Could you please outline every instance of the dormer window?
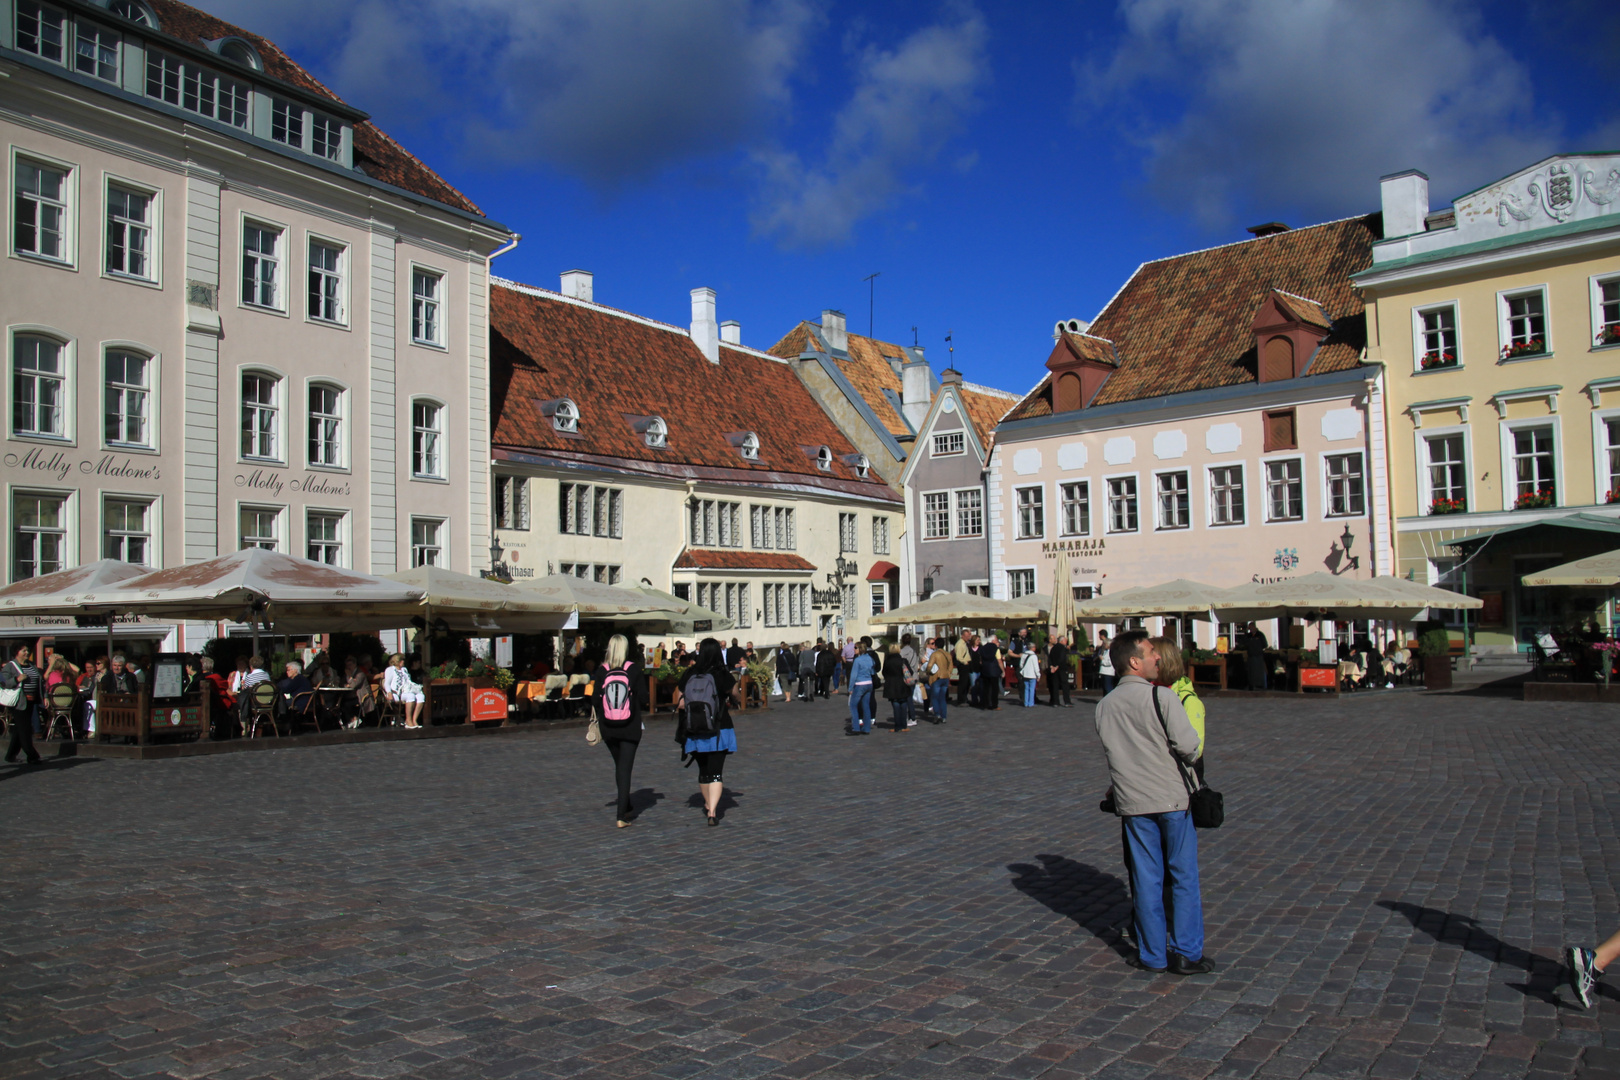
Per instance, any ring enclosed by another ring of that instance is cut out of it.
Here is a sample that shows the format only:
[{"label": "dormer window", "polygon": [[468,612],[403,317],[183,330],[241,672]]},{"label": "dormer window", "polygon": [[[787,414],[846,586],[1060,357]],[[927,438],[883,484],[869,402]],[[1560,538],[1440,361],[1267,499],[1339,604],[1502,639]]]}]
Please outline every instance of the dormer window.
[{"label": "dormer window", "polygon": [[860,454],[855,461],[855,471],[858,477],[862,479],[868,478],[869,472],[869,461],[865,454]]},{"label": "dormer window", "polygon": [[563,399],[557,403],[551,418],[553,426],[557,431],[567,433],[578,433],[580,414],[577,405],[568,399]]},{"label": "dormer window", "polygon": [[658,449],[668,448],[668,428],[666,422],[660,417],[653,417],[648,424],[645,433],[645,440],[648,447]]},{"label": "dormer window", "polygon": [[739,449],[743,458],[749,460],[759,460],[760,441],[756,433],[748,432],[742,438]]},{"label": "dormer window", "polygon": [[215,51],[225,59],[256,71],[263,71],[262,61],[256,50],[247,42],[239,38],[226,38],[215,43]]},{"label": "dormer window", "polygon": [[158,25],[154,15],[145,5],[134,0],[110,0],[106,8],[113,14],[140,25],[154,28]]},{"label": "dormer window", "polygon": [[830,448],[824,445],[820,447],[817,453],[817,466],[819,470],[826,472],[831,470],[833,456]]}]

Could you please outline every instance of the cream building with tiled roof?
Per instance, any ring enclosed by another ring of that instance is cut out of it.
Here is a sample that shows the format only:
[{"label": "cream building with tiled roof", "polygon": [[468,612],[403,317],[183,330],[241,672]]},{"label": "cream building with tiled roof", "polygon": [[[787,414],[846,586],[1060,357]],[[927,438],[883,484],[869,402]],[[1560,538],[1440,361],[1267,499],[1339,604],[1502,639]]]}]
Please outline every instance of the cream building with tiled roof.
[{"label": "cream building with tiled roof", "polygon": [[517,578],[560,572],[623,585],[644,582],[698,602],[738,623],[729,635],[761,644],[867,634],[871,599],[862,583],[874,568],[898,557],[904,510],[887,474],[847,436],[797,378],[789,361],[741,345],[738,323],[716,323],[713,291],[693,290],[693,323],[684,329],[596,303],[593,275],[570,270],[557,292],[497,279],[492,298],[495,528],[509,568]]},{"label": "cream building with tiled roof", "polygon": [[486,564],[488,544],[487,262],[513,236],[263,38],[171,0],[0,0],[0,140],[6,145],[5,258],[0,260],[0,296],[4,296],[4,561],[9,581],[107,556],[162,568],[257,544],[366,571],[389,572],[428,560],[468,572]]}]

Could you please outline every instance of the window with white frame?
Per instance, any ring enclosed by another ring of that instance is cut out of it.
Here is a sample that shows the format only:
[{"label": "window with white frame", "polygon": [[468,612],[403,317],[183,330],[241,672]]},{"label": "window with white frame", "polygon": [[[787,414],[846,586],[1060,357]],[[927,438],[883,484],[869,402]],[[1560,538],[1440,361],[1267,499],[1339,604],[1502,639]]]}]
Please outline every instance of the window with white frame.
[{"label": "window with white frame", "polygon": [[863,480],[869,478],[870,464],[869,459],[863,454],[858,454],[855,459],[854,468],[857,477]]},{"label": "window with white frame", "polygon": [[242,377],[241,407],[242,411],[242,427],[241,455],[245,458],[279,460],[281,452],[280,380],[271,374],[257,372],[245,372]]},{"label": "window with white frame", "polygon": [[433,345],[443,345],[442,306],[443,274],[421,269],[414,269],[412,273],[412,337],[415,342]]},{"label": "window with white frame", "polygon": [[750,505],[750,541],[753,548],[762,550],[772,548],[774,537],[771,525],[771,507],[756,505]]},{"label": "window with white frame", "polygon": [[109,349],[105,355],[104,421],[104,439],[110,445],[149,447],[152,443],[149,410],[151,398],[151,374],[153,365],[150,357],[126,350]]},{"label": "window with white frame", "polygon": [[1467,508],[1466,474],[1464,437],[1460,432],[1424,437],[1430,503],[1427,513],[1464,512]]},{"label": "window with white frame", "polygon": [[1599,483],[1602,487],[1601,498],[1607,503],[1620,503],[1620,417],[1608,417],[1600,421],[1599,429],[1603,436],[1603,448],[1600,463]]},{"label": "window with white frame", "polygon": [[1297,458],[1265,462],[1267,489],[1267,520],[1273,522],[1302,520],[1304,515],[1302,462]]},{"label": "window with white frame", "polygon": [[443,479],[445,475],[442,449],[443,441],[443,407],[434,402],[418,400],[412,403],[412,471],[414,476]]},{"label": "window with white frame", "polygon": [[1417,366],[1419,370],[1431,370],[1458,366],[1460,359],[1457,344],[1456,317],[1456,305],[1450,303],[1429,308],[1419,309],[1415,312],[1417,339]]},{"label": "window with white frame", "polygon": [[1539,356],[1549,351],[1545,315],[1545,293],[1541,288],[1501,294],[1500,302],[1502,359],[1511,359],[1526,356]]},{"label": "window with white frame", "polygon": [[1190,491],[1189,474],[1185,471],[1159,473],[1155,479],[1159,520],[1158,528],[1164,530],[1190,528]]},{"label": "window with white frame", "polygon": [[593,580],[604,584],[615,585],[619,584],[622,576],[622,566],[615,564],[596,564],[593,568]]},{"label": "window with white frame", "polygon": [[767,628],[781,627],[786,625],[786,586],[779,584],[766,583],[761,586],[763,625]]},{"label": "window with white frame", "polygon": [[312,319],[340,324],[345,321],[343,279],[344,247],[327,241],[311,238],[308,247],[308,316]]},{"label": "window with white frame", "polygon": [[760,453],[760,440],[755,432],[744,433],[740,446],[740,453],[743,458],[749,460],[758,460]]},{"label": "window with white frame", "polygon": [[345,515],[339,512],[309,510],[306,517],[306,559],[335,566],[344,566],[342,535]]},{"label": "window with white frame", "polygon": [[311,151],[315,156],[336,162],[341,160],[342,134],[342,124],[335,119],[318,114],[312,114]]},{"label": "window with white frame", "polygon": [[817,451],[816,460],[817,468],[821,471],[831,471],[833,456],[829,447],[825,446],[821,446]]},{"label": "window with white frame", "polygon": [[243,232],[242,279],[242,297],[245,304],[279,310],[281,303],[281,272],[282,231],[275,227],[246,221]]},{"label": "window with white frame", "polygon": [[559,485],[559,532],[566,534],[612,538],[622,538],[623,513],[623,489],[594,485],[563,483]]},{"label": "window with white frame", "polygon": [[1620,276],[1593,279],[1594,344],[1599,347],[1620,345]]},{"label": "window with white frame", "polygon": [[280,550],[281,508],[271,507],[242,506],[239,510],[239,545],[240,549],[259,548],[270,550]]},{"label": "window with white frame", "polygon": [[1326,511],[1329,516],[1355,516],[1365,513],[1365,497],[1364,458],[1360,452],[1341,454],[1329,454],[1324,459],[1326,498]]},{"label": "window with white frame", "polygon": [[1512,461],[1516,499],[1514,506],[1557,505],[1555,465],[1554,434],[1552,425],[1536,425],[1517,428],[1512,431]]},{"label": "window with white frame", "polygon": [[983,511],[983,492],[980,488],[960,489],[955,494],[956,520],[956,530],[955,535],[960,538],[982,537],[984,532]]},{"label": "window with white frame", "polygon": [[155,27],[154,19],[141,0],[109,0],[107,7],[114,14],[146,27]]},{"label": "window with white frame", "polygon": [[525,531],[530,530],[529,478],[507,475],[497,475],[495,483],[495,518],[497,528],[509,530]]},{"label": "window with white frame", "polygon": [[38,335],[18,334],[13,338],[13,390],[12,431],[15,435],[58,438],[65,437],[66,371],[63,344]]},{"label": "window with white frame", "polygon": [[15,47],[19,50],[56,63],[65,63],[66,17],[62,12],[29,0],[18,0],[15,10]]},{"label": "window with white frame", "polygon": [[446,565],[443,535],[446,523],[442,519],[412,517],[411,522],[411,567]]},{"label": "window with white frame", "polygon": [[961,431],[952,431],[933,435],[932,456],[945,456],[961,454],[965,452],[965,434]]},{"label": "window with white frame", "polygon": [[578,406],[569,399],[562,399],[556,403],[551,417],[554,430],[565,433],[578,433],[581,415]]},{"label": "window with white frame", "polygon": [[152,281],[155,276],[151,239],[152,195],[109,183],[107,195],[106,268],[110,274]]},{"label": "window with white frame", "polygon": [[888,585],[884,582],[870,584],[869,588],[870,600],[870,613],[877,616],[888,610]]},{"label": "window with white frame", "polygon": [[1210,519],[1212,525],[1242,525],[1246,519],[1243,478],[1243,467],[1239,465],[1213,467],[1209,470],[1210,486]]},{"label": "window with white frame", "polygon": [[1035,569],[1014,569],[1007,572],[1009,598],[1015,599],[1035,593]]},{"label": "window with white frame", "polygon": [[1132,476],[1114,478],[1107,480],[1108,490],[1109,531],[1113,533],[1125,533],[1136,532],[1139,527],[1139,515],[1137,477]]},{"label": "window with white frame", "polygon": [[668,448],[668,423],[660,417],[654,416],[649,422],[645,432],[645,442],[648,447],[658,449]]},{"label": "window with white frame", "polygon": [[49,493],[14,492],[12,496],[12,521],[13,581],[20,580],[57,572],[66,568],[67,546],[67,495]]},{"label": "window with white frame", "polygon": [[924,540],[949,539],[951,534],[950,525],[950,492],[938,492],[923,494]]},{"label": "window with white frame", "polygon": [[343,391],[337,386],[321,383],[312,383],[308,390],[308,465],[325,467],[342,467],[345,463],[343,455]]},{"label": "window with white frame", "polygon": [[877,555],[890,555],[889,534],[889,520],[882,516],[874,516],[872,522],[873,544],[873,553]]},{"label": "window with white frame", "polygon": [[150,565],[149,560],[152,550],[153,501],[139,500],[108,497],[104,503],[103,558],[139,565]]},{"label": "window with white frame", "polygon": [[840,554],[858,553],[858,515],[850,513],[839,513],[839,526]]},{"label": "window with white frame", "polygon": [[1018,539],[1037,539],[1044,536],[1044,489],[1041,485],[1015,489],[1017,509]]},{"label": "window with white frame", "polygon": [[200,67],[193,61],[184,61],[149,48],[146,52],[146,96],[238,128],[247,128],[249,120],[249,89],[245,84]]},{"label": "window with white frame", "polygon": [[15,162],[13,241],[15,253],[65,262],[69,260],[69,174],[66,169],[19,158]]},{"label": "window with white frame", "polygon": [[112,30],[97,26],[82,19],[77,20],[74,71],[117,84],[119,77],[120,35]]},{"label": "window with white frame", "polygon": [[796,550],[795,510],[791,508],[780,508],[775,509],[775,545],[778,550]]},{"label": "window with white frame", "polygon": [[1062,536],[1087,536],[1090,530],[1089,481],[1073,481],[1059,484],[1061,513],[1062,517]]},{"label": "window with white frame", "polygon": [[301,106],[280,98],[273,98],[271,110],[271,140],[299,149],[303,149],[304,111]]}]

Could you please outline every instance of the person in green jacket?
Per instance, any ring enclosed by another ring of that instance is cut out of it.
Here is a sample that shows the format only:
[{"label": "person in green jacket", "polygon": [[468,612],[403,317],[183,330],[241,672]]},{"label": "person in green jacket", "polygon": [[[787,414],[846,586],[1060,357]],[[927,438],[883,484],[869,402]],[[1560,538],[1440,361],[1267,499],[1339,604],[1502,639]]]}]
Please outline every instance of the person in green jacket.
[{"label": "person in green jacket", "polygon": [[1180,699],[1190,722],[1199,739],[1199,753],[1193,769],[1201,782],[1203,778],[1206,744],[1206,708],[1196,692],[1187,671],[1180,647],[1172,638],[1158,637],[1150,640],[1160,657],[1159,672],[1155,682],[1171,689]]}]

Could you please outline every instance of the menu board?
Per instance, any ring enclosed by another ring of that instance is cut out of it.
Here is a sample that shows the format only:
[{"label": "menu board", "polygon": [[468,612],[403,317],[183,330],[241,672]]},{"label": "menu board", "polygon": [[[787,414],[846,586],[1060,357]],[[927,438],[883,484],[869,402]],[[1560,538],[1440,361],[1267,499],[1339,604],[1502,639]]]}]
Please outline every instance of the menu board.
[{"label": "menu board", "polygon": [[183,696],[183,669],[180,660],[161,659],[154,663],[152,671],[152,683],[151,698],[156,699],[178,698]]}]

